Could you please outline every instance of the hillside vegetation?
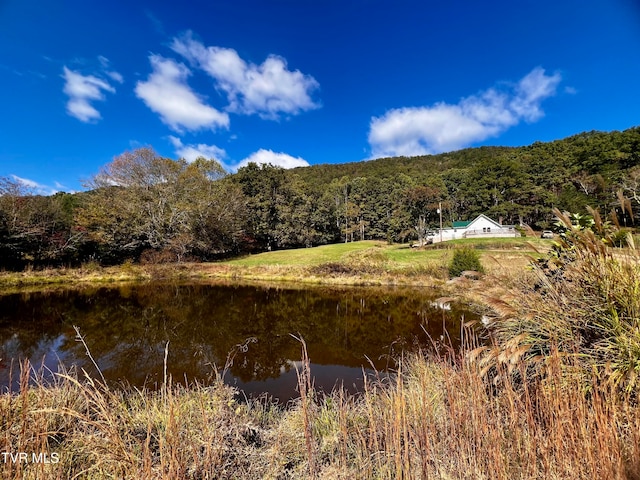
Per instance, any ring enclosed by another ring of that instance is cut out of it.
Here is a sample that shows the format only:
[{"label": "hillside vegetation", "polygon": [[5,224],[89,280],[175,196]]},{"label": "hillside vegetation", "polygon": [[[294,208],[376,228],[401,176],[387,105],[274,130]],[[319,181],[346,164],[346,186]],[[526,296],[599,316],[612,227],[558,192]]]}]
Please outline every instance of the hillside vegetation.
[{"label": "hillside vegetation", "polygon": [[391,158],[344,164],[327,164],[289,170],[267,165],[251,164],[228,176],[216,161],[201,158],[192,163],[159,157],[151,148],[142,148],[117,156],[88,182],[89,191],[77,194],[60,193],[50,197],[38,196],[10,178],[0,178],[0,267],[16,269],[28,264],[41,265],[77,264],[88,261],[114,265],[129,260],[151,263],[228,258],[247,253],[364,240],[403,242],[420,237],[440,224],[437,211],[441,206],[445,224],[484,213],[506,224],[525,224],[537,230],[552,226],[552,208],[584,214],[589,206],[607,217],[613,211],[622,227],[634,227],[639,218],[640,182],[640,127],[620,132],[588,132],[561,140],[522,147],[483,147],[430,156]]}]

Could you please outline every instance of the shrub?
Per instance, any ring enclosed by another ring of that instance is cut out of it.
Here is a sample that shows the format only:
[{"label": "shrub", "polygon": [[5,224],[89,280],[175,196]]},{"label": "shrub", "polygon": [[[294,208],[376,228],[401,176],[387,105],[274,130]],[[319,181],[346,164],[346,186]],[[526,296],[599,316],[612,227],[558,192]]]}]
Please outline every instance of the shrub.
[{"label": "shrub", "polygon": [[354,273],[353,269],[349,266],[338,262],[327,262],[310,268],[310,272],[315,275],[328,276],[353,275]]},{"label": "shrub", "polygon": [[475,271],[483,273],[484,269],[481,265],[478,252],[476,250],[468,248],[464,248],[455,250],[453,257],[449,265],[449,273],[451,277],[455,277],[460,276],[461,273],[465,271]]}]

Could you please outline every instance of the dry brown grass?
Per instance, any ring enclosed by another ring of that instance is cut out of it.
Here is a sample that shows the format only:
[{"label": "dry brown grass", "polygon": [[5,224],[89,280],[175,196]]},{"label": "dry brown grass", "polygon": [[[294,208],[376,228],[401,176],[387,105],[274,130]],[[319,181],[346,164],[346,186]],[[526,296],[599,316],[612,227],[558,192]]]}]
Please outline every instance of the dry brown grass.
[{"label": "dry brown grass", "polygon": [[255,447],[261,443],[261,426],[254,422],[260,417],[268,419],[270,414],[266,408],[259,415],[258,408],[236,403],[233,390],[220,383],[209,386],[195,385],[190,388],[168,385],[159,391],[135,390],[126,391],[110,389],[95,381],[72,374],[59,375],[54,385],[29,385],[27,368],[25,364],[20,392],[14,395],[6,394],[0,398],[0,412],[3,431],[0,441],[0,451],[57,454],[60,462],[48,464],[5,461],[2,467],[3,478],[143,478],[147,479],[172,478],[260,478],[264,463],[260,450]]},{"label": "dry brown grass", "polygon": [[565,358],[555,354],[546,365],[547,375],[530,384],[516,384],[507,375],[499,388],[491,385],[479,374],[479,366],[467,356],[451,353],[442,357],[418,354],[402,362],[394,375],[368,379],[364,393],[352,397],[340,392],[322,398],[313,392],[306,362],[300,373],[301,397],[286,408],[261,400],[238,403],[232,389],[220,383],[182,387],[169,384],[157,392],[114,390],[74,374],[60,375],[54,385],[29,385],[27,369],[23,370],[21,392],[0,397],[0,452],[58,453],[60,460],[57,464],[3,463],[2,478],[145,478],[152,479],[201,478],[267,478],[402,479],[425,478],[548,479],[639,478],[640,469],[640,406],[632,399],[613,394],[605,385],[585,393],[575,378],[565,376]]}]

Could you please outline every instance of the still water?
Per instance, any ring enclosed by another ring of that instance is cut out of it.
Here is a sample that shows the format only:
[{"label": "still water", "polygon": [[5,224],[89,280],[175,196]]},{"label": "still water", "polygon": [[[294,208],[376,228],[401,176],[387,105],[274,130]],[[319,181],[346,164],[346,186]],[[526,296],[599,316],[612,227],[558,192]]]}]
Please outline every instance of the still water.
[{"label": "still water", "polygon": [[28,358],[35,367],[43,366],[45,371],[56,372],[61,366],[83,368],[93,375],[98,374],[74,330],[76,325],[107,382],[123,382],[139,387],[157,388],[163,382],[166,353],[167,372],[175,382],[207,381],[227,365],[225,381],[237,387],[247,396],[265,393],[284,402],[296,395],[296,366],[300,365],[301,345],[292,335],[305,338],[316,388],[329,392],[337,384],[355,392],[362,386],[363,368],[384,371],[395,366],[394,361],[402,352],[432,346],[432,342],[445,339],[455,347],[460,340],[461,322],[476,319],[476,315],[455,304],[439,305],[437,291],[425,289],[387,288],[337,288],[315,287],[306,289],[278,286],[221,285],[133,284],[132,285],[46,292],[9,294],[0,297],[0,389],[17,389],[18,362]]}]

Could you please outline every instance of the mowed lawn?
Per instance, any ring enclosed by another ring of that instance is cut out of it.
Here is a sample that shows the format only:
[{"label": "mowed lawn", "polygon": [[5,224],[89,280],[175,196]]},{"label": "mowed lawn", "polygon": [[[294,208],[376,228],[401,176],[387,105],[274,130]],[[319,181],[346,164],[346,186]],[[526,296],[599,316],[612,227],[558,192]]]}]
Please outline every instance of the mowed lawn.
[{"label": "mowed lawn", "polygon": [[499,267],[514,267],[518,268],[526,266],[532,258],[540,256],[550,248],[551,241],[531,237],[521,238],[468,239],[446,242],[439,247],[412,248],[407,244],[396,244],[392,245],[379,241],[361,241],[320,246],[316,247],[265,252],[228,261],[221,263],[241,267],[280,266],[313,266],[328,263],[350,263],[366,258],[374,261],[386,263],[393,270],[407,267],[445,265],[451,257],[453,249],[467,247],[479,250],[483,264],[489,270]]},{"label": "mowed lawn", "polygon": [[221,263],[232,265],[247,266],[283,265],[310,266],[333,262],[340,262],[346,260],[349,254],[373,248],[383,248],[388,246],[383,242],[377,241],[364,241],[334,244],[315,247],[274,251],[251,255]]}]

